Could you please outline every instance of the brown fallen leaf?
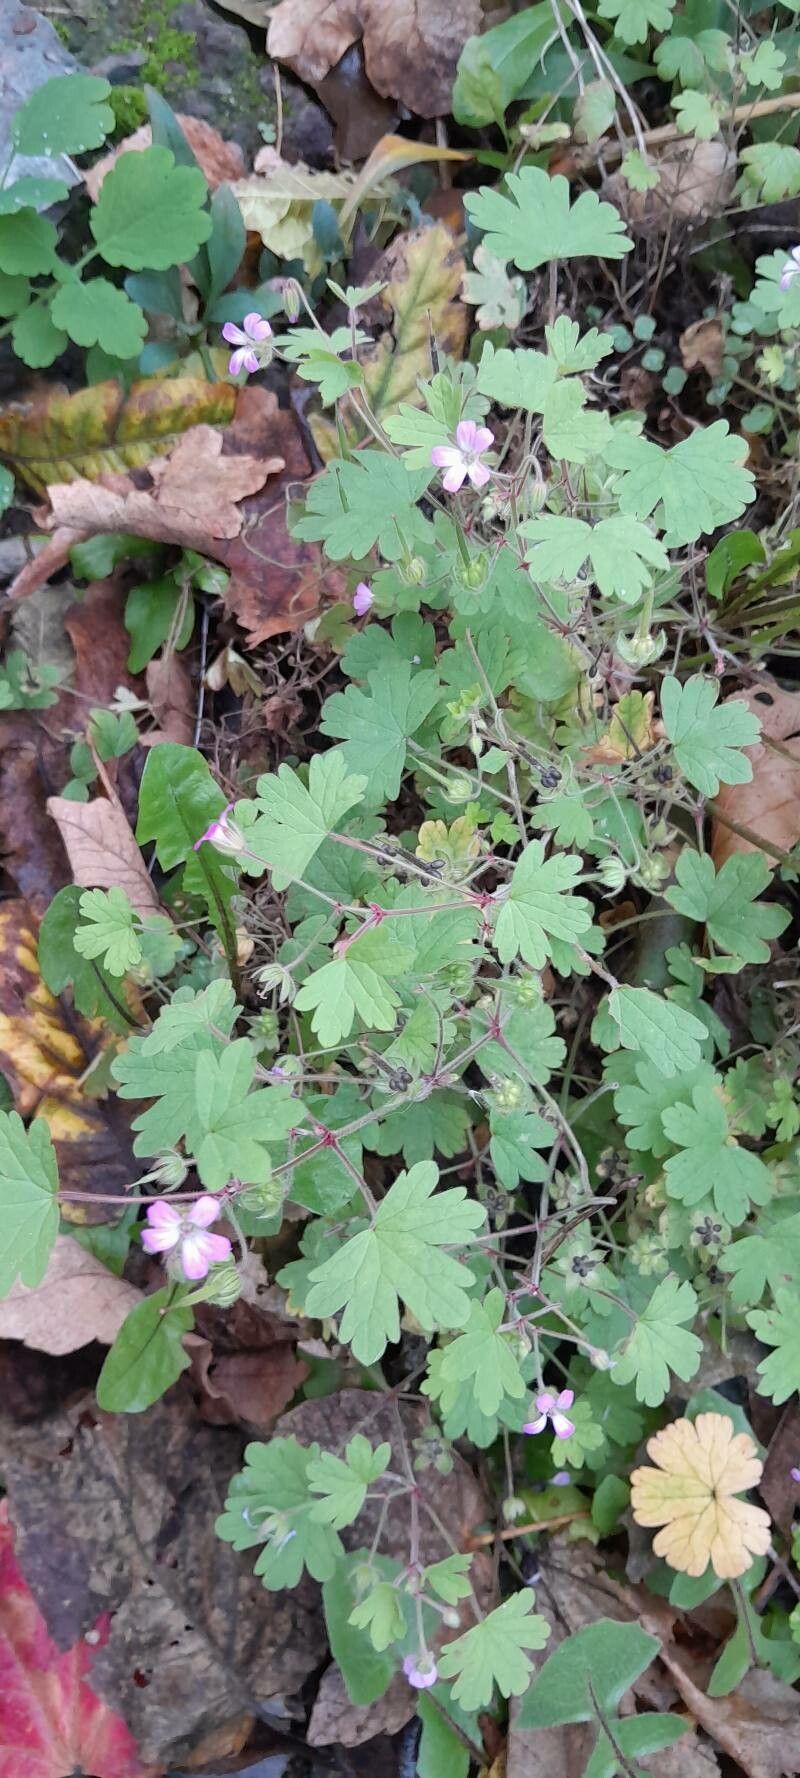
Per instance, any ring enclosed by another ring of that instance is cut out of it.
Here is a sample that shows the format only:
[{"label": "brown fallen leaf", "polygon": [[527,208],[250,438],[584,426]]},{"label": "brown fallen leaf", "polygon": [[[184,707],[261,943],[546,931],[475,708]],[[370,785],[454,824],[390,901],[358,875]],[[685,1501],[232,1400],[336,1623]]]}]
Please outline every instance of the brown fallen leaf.
[{"label": "brown fallen leaf", "polygon": [[129,1311],[141,1300],[142,1291],[110,1271],[70,1236],[58,1235],[42,1282],[31,1290],[18,1283],[0,1303],[0,1338],[20,1340],[32,1349],[55,1355],[73,1352],[95,1340],[111,1346]]},{"label": "brown fallen leaf", "polygon": [[90,1395],[35,1425],[15,1427],[0,1418],[0,1462],[8,1493],[18,1561],[55,1642],[64,1649],[88,1631],[102,1609],[112,1613],[108,1640],[93,1661],[92,1686],[126,1721],[145,1759],[181,1766],[201,1737],[229,1725],[235,1746],[243,1716],[269,1708],[270,1702],[297,1691],[322,1658],[326,1644],[316,1588],[310,1582],[284,1594],[268,1593],[253,1572],[252,1552],[239,1554],[215,1536],[214,1526],[232,1477],[241,1466],[244,1439],[236,1432],[204,1425],[182,1383],[146,1413],[134,1416],[99,1414]]},{"label": "brown fallen leaf", "polygon": [[373,1742],[376,1736],[392,1736],[405,1727],[417,1710],[414,1696],[409,1699],[409,1683],[402,1672],[395,1675],[385,1693],[370,1705],[354,1705],[349,1698],[341,1671],[332,1663],[323,1674],[314,1703],[307,1731],[308,1746],[321,1747],[334,1743],[351,1748]]},{"label": "brown fallen leaf", "polygon": [[696,1665],[687,1654],[674,1646],[662,1649],[661,1658],[687,1707],[697,1723],[748,1778],[793,1778],[800,1770],[800,1694],[765,1670],[751,1669],[733,1692],[721,1698],[711,1698],[698,1686]]},{"label": "brown fallen leaf", "polygon": [[[226,140],[206,121],[187,114],[177,113],[176,118],[212,191],[223,183],[241,178],[246,171],[243,153],[237,142]],[[143,124],[138,130],[118,143],[109,153],[101,157],[84,175],[86,189],[93,202],[97,201],[104,180],[122,153],[142,151],[152,145],[152,130],[150,124]]]},{"label": "brown fallen leaf", "polygon": [[796,1400],[792,1400],[784,1407],[777,1425],[770,1439],[759,1491],[773,1520],[791,1545],[793,1519],[798,1501],[798,1484],[791,1474],[797,1463],[797,1455],[800,1450],[800,1408]]},{"label": "brown fallen leaf", "polygon": [[35,713],[17,712],[0,715],[0,848],[4,869],[35,915],[42,917],[56,892],[70,881],[69,865],[63,843],[46,810],[47,797],[58,784],[63,784],[69,774],[68,747],[47,732]]},{"label": "brown fallen leaf", "polygon": [[282,0],[271,14],[267,42],[268,55],[288,64],[303,79],[318,83],[358,39],[362,37],[367,75],[379,95],[397,98],[419,117],[444,116],[449,110],[457,60],[467,38],[480,32],[482,20],[481,0],[392,0],[391,6],[384,0]]},{"label": "brown fallen leaf", "polygon": [[116,887],[123,889],[137,912],[144,917],[159,908],[158,898],[140,851],[120,805],[103,796],[86,803],[77,802],[65,797],[55,796],[47,800],[48,812],[57,825],[68,855],[74,882],[83,888],[98,887],[106,889]]},{"label": "brown fallen leaf", "polygon": [[109,475],[92,482],[84,480],[52,484],[48,490],[55,523],[97,533],[120,531],[183,547],[201,549],[206,539],[237,537],[243,521],[238,501],[261,488],[268,476],[285,467],[283,458],[222,457],[223,434],[204,424],[185,433],[168,456],[155,458],[139,475],[150,485],[139,487],[130,476]]},{"label": "brown fallen leaf", "polygon": [[[713,807],[719,815],[748,828],[763,841],[788,853],[800,839],[800,694],[785,692],[766,675],[757,686],[734,695],[760,718],[763,739],[745,751],[753,766],[752,782],[738,785],[721,785]],[[757,845],[734,832],[718,818],[712,828],[712,855],[717,871],[732,853],[759,850]],[[776,857],[765,849],[763,855],[770,870],[776,867]],[[767,741],[774,741],[789,752],[778,752],[768,746]]]},{"label": "brown fallen leaf", "polygon": [[185,1342],[192,1359],[192,1379],[200,1391],[198,1405],[203,1418],[209,1425],[226,1426],[240,1425],[252,1433],[263,1435],[270,1433],[278,1417],[287,1407],[310,1372],[308,1365],[296,1358],[290,1344],[279,1344],[265,1350],[236,1352],[217,1358],[210,1342],[195,1335],[188,1335]]},{"label": "brown fallen leaf", "polygon": [[[17,1111],[26,1119],[43,1116],[54,1140],[62,1188],[84,1192],[121,1193],[140,1169],[134,1157],[126,1108],[116,1095],[89,1098],[83,1086],[84,1073],[102,1049],[103,1031],[82,1019],[48,992],[38,970],[36,928],[26,903],[11,899],[0,907],[0,1070],[7,1080]],[[117,1206],[99,1203],[63,1203],[63,1216],[73,1223],[113,1220]]]},{"label": "brown fallen leaf", "polygon": [[700,366],[713,378],[719,376],[722,367],[723,347],[723,329],[721,320],[717,317],[707,317],[694,322],[681,333],[678,342],[684,369],[690,371]]},{"label": "brown fallen leaf", "polygon": [[736,175],[736,156],[720,138],[707,141],[692,140],[676,143],[652,155],[653,164],[659,174],[659,185],[647,192],[632,191],[620,174],[615,174],[608,180],[605,194],[619,207],[626,220],[635,231],[642,234],[661,233],[677,221],[696,224],[724,210],[731,197]]},{"label": "brown fallen leaf", "polygon": [[145,674],[148,698],[153,715],[158,725],[157,733],[142,738],[150,746],[158,739],[188,745],[193,745],[195,725],[195,704],[191,674],[184,657],[172,651],[161,655],[148,663]]}]

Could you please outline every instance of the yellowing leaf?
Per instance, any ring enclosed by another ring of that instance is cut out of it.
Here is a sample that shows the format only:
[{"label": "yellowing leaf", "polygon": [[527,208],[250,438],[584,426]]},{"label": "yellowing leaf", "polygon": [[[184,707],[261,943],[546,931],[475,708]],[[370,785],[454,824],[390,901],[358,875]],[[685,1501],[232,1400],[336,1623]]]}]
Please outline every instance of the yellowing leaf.
[{"label": "yellowing leaf", "polygon": [[685,1418],[670,1424],[648,1441],[647,1450],[657,1468],[643,1467],[633,1471],[631,1500],[634,1519],[642,1526],[663,1526],[654,1540],[653,1550],[676,1570],[698,1577],[709,1565],[720,1578],[734,1578],[746,1572],[755,1556],[767,1553],[771,1535],[770,1519],[764,1511],[734,1497],[759,1483],[763,1467],[751,1437],[735,1431],[727,1414],[705,1413],[692,1422]]},{"label": "yellowing leaf", "polygon": [[183,377],[164,381],[150,379],[133,384],[127,395],[118,382],[101,382],[71,395],[58,385],[29,400],[0,408],[0,455],[31,488],[42,493],[50,483],[65,482],[142,467],[154,457],[170,451],[178,438],[192,426],[227,422],[233,417],[238,391],[230,384]]},{"label": "yellowing leaf", "polygon": [[314,233],[312,217],[315,203],[322,201],[335,205],[343,203],[354,189],[354,174],[311,170],[302,163],[291,165],[283,161],[274,148],[266,147],[257,154],[254,174],[232,183],[231,189],[238,203],[246,228],[260,236],[263,244],[280,258],[287,260],[301,257],[308,271],[314,273],[322,269],[323,261]]}]

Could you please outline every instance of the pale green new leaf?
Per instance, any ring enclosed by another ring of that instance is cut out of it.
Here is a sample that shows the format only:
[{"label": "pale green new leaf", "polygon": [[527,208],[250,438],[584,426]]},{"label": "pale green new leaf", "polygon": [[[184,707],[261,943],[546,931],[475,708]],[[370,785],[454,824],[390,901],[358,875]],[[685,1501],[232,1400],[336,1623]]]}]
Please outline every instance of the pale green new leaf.
[{"label": "pale green new leaf", "polygon": [[737,853],[728,858],[717,873],[710,857],[685,846],[677,860],[676,871],[678,886],[666,889],[665,897],[678,912],[706,926],[710,938],[722,949],[741,959],[742,963],[766,963],[770,954],[767,941],[779,935],[789,923],[790,913],[776,904],[758,903],[755,898],[770,884],[770,873],[763,855],[757,852]]},{"label": "pale green new leaf", "polygon": [[554,361],[545,354],[531,349],[496,348],[491,341],[486,341],[478,368],[477,390],[505,406],[525,409],[533,413],[543,414],[547,398],[557,379],[558,372]]},{"label": "pale green new leaf", "polygon": [[323,474],[309,484],[303,515],[292,527],[293,535],[304,539],[323,540],[326,554],[331,560],[362,559],[376,543],[386,561],[398,561],[406,551],[403,539],[415,523],[415,503],[435,473],[431,464],[424,472],[410,472],[401,461],[382,452],[359,452],[350,461],[333,460]]},{"label": "pale green new leaf", "polygon": [[388,673],[380,671],[368,675],[369,691],[353,686],[326,699],[320,727],[324,733],[345,743],[338,751],[348,770],[355,774],[367,772],[365,797],[372,807],[397,798],[405,763],[407,742],[430,714],[440,694],[439,680],[431,671],[422,671],[413,676],[411,667],[404,664]]},{"label": "pale green new leaf", "polygon": [[323,1451],[320,1456],[310,1460],[307,1466],[307,1476],[310,1492],[321,1497],[310,1512],[316,1522],[333,1525],[337,1530],[353,1522],[363,1507],[369,1486],[383,1474],[391,1459],[391,1445],[384,1442],[374,1450],[364,1435],[357,1434],[347,1444],[343,1459],[330,1451]]},{"label": "pale green new leaf", "polygon": [[445,1384],[470,1384],[478,1408],[487,1415],[495,1414],[506,1395],[521,1400],[526,1392],[526,1385],[521,1373],[518,1360],[508,1339],[498,1330],[505,1317],[505,1295],[498,1287],[489,1292],[483,1302],[473,1304],[466,1329],[444,1348],[439,1375]]},{"label": "pale green new leaf", "polygon": [[387,1343],[397,1341],[400,1332],[399,1303],[404,1301],[424,1331],[465,1326],[471,1309],[467,1291],[474,1281],[472,1273],[442,1249],[465,1244],[484,1222],[484,1207],[467,1199],[463,1188],[451,1188],[433,1198],[439,1171],[433,1163],[422,1163],[400,1174],[380,1204],[372,1224],[350,1239],[327,1261],[311,1273],[312,1286],[305,1303],[307,1314],[325,1318],[344,1310],[339,1333],[361,1363],[372,1364],[382,1356]]},{"label": "pale green new leaf", "polygon": [[589,901],[570,892],[582,870],[582,860],[575,854],[558,854],[546,859],[542,842],[535,840],[528,844],[515,865],[509,887],[498,907],[495,917],[495,942],[500,960],[506,964],[519,954],[533,969],[541,969],[551,954],[550,937],[571,941],[578,940],[592,925],[592,908]]},{"label": "pale green new leaf", "polygon": [[684,135],[691,135],[700,141],[708,141],[719,133],[722,110],[706,93],[689,88],[679,93],[672,101],[676,116],[677,129]]},{"label": "pale green new leaf", "polygon": [[686,777],[704,796],[717,796],[720,782],[731,784],[749,783],[752,779],[752,762],[739,750],[757,743],[761,728],[758,717],[737,699],[719,705],[720,681],[701,675],[693,675],[682,685],[676,677],[667,674],[661,685],[661,706],[664,725],[678,764]]},{"label": "pale green new leaf", "polygon": [[2,1241],[0,1245],[0,1297],[7,1294],[17,1278],[28,1288],[36,1287],[44,1276],[59,1224],[57,1161],[49,1130],[43,1118],[35,1118],[27,1129],[18,1113],[2,1111],[0,1115],[0,1219],[2,1223]]},{"label": "pale green new leaf", "polygon": [[566,378],[556,382],[545,400],[543,418],[543,437],[548,450],[553,458],[580,465],[603,452],[611,436],[611,426],[607,413],[586,406],[586,392],[578,378]]},{"label": "pale green new leaf", "polygon": [[613,351],[612,341],[593,327],[581,336],[578,323],[562,315],[551,325],[545,326],[545,336],[549,354],[554,361],[560,374],[588,372],[596,368],[601,361]]},{"label": "pale green new leaf", "polygon": [[749,86],[765,88],[770,91],[777,91],[781,88],[785,75],[787,56],[768,35],[759,41],[755,50],[743,52],[740,57],[740,67]]},{"label": "pale green new leaf", "polygon": [[775,1291],[775,1305],[773,1309],[752,1311],[746,1317],[757,1338],[774,1349],[757,1367],[760,1378],[759,1393],[769,1396],[778,1406],[800,1390],[800,1317],[798,1313],[796,1292],[785,1289]]},{"label": "pale green new leaf", "polygon": [[634,1151],[650,1151],[657,1160],[669,1152],[670,1143],[664,1132],[661,1113],[679,1103],[690,1103],[693,1090],[697,1085],[722,1083],[709,1064],[700,1063],[699,1067],[687,1073],[674,1073],[668,1077],[648,1060],[639,1061],[635,1067],[636,1082],[620,1085],[613,1096],[617,1119],[627,1130],[627,1144]]},{"label": "pale green new leaf", "polygon": [[138,356],[147,334],[147,322],[140,307],[105,278],[97,277],[82,283],[74,280],[63,283],[53,299],[50,312],[55,325],[62,330],[77,344],[87,348],[97,344],[110,355],[123,360]]},{"label": "pale green new leaf", "polygon": [[648,528],[636,519],[620,515],[600,521],[593,526],[575,517],[545,513],[519,527],[529,541],[526,553],[527,564],[534,579],[542,581],[573,581],[586,561],[590,562],[594,578],[601,594],[635,604],[652,582],[652,569],[665,570],[669,565],[666,551]]},{"label": "pale green new leaf", "polygon": [[741,189],[750,197],[754,196],[766,203],[773,203],[797,196],[800,191],[800,150],[793,144],[776,140],[757,143],[743,149],[739,155],[744,170]]},{"label": "pale green new leaf", "polygon": [[469,1573],[472,1561],[471,1553],[456,1553],[428,1566],[424,1570],[424,1584],[448,1605],[456,1605],[460,1600],[470,1596],[472,1589]]},{"label": "pale green new leaf", "polygon": [[737,1309],[758,1305],[768,1284],[773,1293],[785,1286],[794,1294],[800,1284],[800,1213],[782,1214],[784,1208],[779,1201],[757,1223],[754,1232],[747,1234],[724,1249],[717,1262],[721,1270],[731,1274],[730,1295],[732,1302]]},{"label": "pale green new leaf", "polygon": [[659,1282],[644,1312],[639,1317],[619,1356],[615,1356],[611,1377],[615,1384],[624,1385],[635,1380],[636,1399],[651,1407],[659,1406],[669,1392],[671,1370],[685,1382],[698,1371],[702,1349],[702,1341],[683,1324],[695,1320],[698,1306],[696,1294],[688,1282],[680,1282],[671,1274]]},{"label": "pale green new leaf", "polygon": [[177,165],[170,150],[154,145],[140,152],[123,152],[103,181],[99,197],[90,217],[90,228],[103,258],[112,265],[134,270],[164,270],[191,260],[212,232],[212,218],[205,206],[209,191],[200,168]]},{"label": "pale green new leaf", "polygon": [[230,1032],[240,1009],[235,1004],[233,987],[229,979],[221,977],[210,982],[206,988],[196,992],[187,987],[178,988],[170,1001],[161,1007],[154,1024],[146,1036],[140,1040],[141,1053],[147,1057],[170,1052],[199,1031],[210,1033],[214,1030],[225,1038]]},{"label": "pale green new leaf", "polygon": [[111,92],[110,83],[104,78],[78,72],[72,72],[46,81],[36,89],[16,113],[12,128],[12,139],[17,152],[25,156],[55,157],[62,153],[77,154],[100,147],[115,125],[115,113],[107,101]]},{"label": "pale green new leaf", "polygon": [[640,436],[618,429],[614,430],[605,455],[610,466],[623,472],[617,489],[620,511],[643,520],[654,514],[659,528],[664,530],[666,547],[679,547],[739,517],[755,495],[752,472],[743,466],[748,452],[745,440],[729,433],[726,421],[718,420],[706,428],[699,428],[668,450]]},{"label": "pale green new leaf", "polygon": [[299,1011],[313,1011],[312,1027],[324,1047],[336,1045],[349,1035],[357,1014],[368,1030],[389,1031],[394,1029],[400,998],[387,979],[403,975],[413,963],[414,951],[383,927],[370,930],[350,944],[345,952],[309,975],[296,996],[295,1005]]},{"label": "pale green new leaf", "polygon": [[488,250],[505,261],[512,260],[521,271],[533,270],[549,261],[583,256],[619,259],[634,245],[625,234],[622,220],[614,207],[599,200],[594,192],[584,190],[571,205],[568,181],[560,175],[551,178],[542,168],[524,167],[521,172],[508,174],[505,181],[510,197],[487,187],[466,195],[465,207],[474,227],[483,232]]},{"label": "pale green new leaf", "polygon": [[519,324],[525,311],[526,293],[524,279],[508,275],[505,264],[482,245],[476,248],[473,258],[474,269],[464,273],[462,294],[464,301],[476,305],[476,320],[480,328],[489,329],[504,326],[513,331]]},{"label": "pale green new leaf", "polygon": [[255,1046],[246,1038],[234,1040],[217,1055],[206,1049],[197,1056],[195,1067],[195,1102],[187,1133],[187,1141],[194,1154],[199,1177],[208,1190],[220,1190],[234,1177],[246,1184],[264,1184],[271,1176],[271,1160],[266,1144],[280,1142],[302,1117],[302,1104],[292,1097],[289,1086],[277,1085],[251,1091],[256,1062]]},{"label": "pale green new leaf", "polygon": [[675,0],[601,0],[598,10],[601,17],[614,21],[614,35],[628,45],[645,43],[651,29],[662,33],[670,30]]},{"label": "pale green new leaf", "polygon": [[712,1085],[705,1084],[694,1087],[691,1104],[676,1104],[664,1110],[662,1119],[665,1135],[682,1151],[665,1161],[666,1186],[669,1195],[690,1206],[711,1196],[718,1213],[732,1226],[738,1226],[746,1219],[751,1203],[765,1204],[771,1195],[771,1176],[763,1161],[754,1153],[741,1147],[731,1136],[725,1106]]},{"label": "pale green new leaf", "polygon": [[573,116],[575,137],[579,141],[591,144],[597,141],[609,131],[615,121],[617,108],[617,95],[613,82],[603,79],[598,79],[587,83],[575,103]]},{"label": "pale green new leaf", "polygon": [[313,754],[310,764],[307,789],[296,771],[283,763],[276,772],[258,779],[255,807],[259,818],[247,828],[247,844],[270,868],[275,889],[282,892],[293,879],[300,879],[325,838],[343,816],[361,802],[367,783],[366,776],[348,774],[343,749],[335,748],[326,753]]},{"label": "pale green new leaf", "polygon": [[550,1634],[550,1628],[544,1617],[534,1611],[533,1592],[528,1590],[515,1593],[470,1630],[445,1646],[438,1657],[440,1677],[454,1680],[453,1695],[456,1701],[471,1709],[480,1709],[491,1702],[495,1685],[504,1697],[516,1696],[527,1690],[533,1665],[526,1651],[544,1648]]},{"label": "pale green new leaf", "polygon": [[407,1629],[400,1591],[389,1581],[380,1580],[349,1614],[348,1623],[355,1628],[366,1630],[375,1649],[381,1652],[404,1637]]},{"label": "pale green new leaf", "polygon": [[609,996],[608,1009],[617,1026],[622,1047],[635,1051],[641,1050],[652,1064],[666,1077],[694,1069],[702,1060],[701,1045],[707,1034],[705,1025],[693,1014],[675,1003],[645,988],[622,986],[613,990]]},{"label": "pale green new leaf", "polygon": [[100,958],[111,975],[122,977],[142,961],[142,950],[135,927],[136,915],[126,894],[120,888],[114,887],[107,891],[98,889],[83,891],[79,905],[81,917],[90,924],[76,930],[73,939],[74,948],[79,955],[92,959]]},{"label": "pale green new leaf", "polygon": [[217,1536],[242,1551],[263,1543],[264,1547],[254,1567],[266,1587],[274,1592],[296,1587],[306,1567],[316,1581],[330,1581],[344,1550],[336,1529],[313,1518],[317,1501],[309,1491],[307,1469],[321,1455],[318,1444],[303,1448],[294,1437],[271,1439],[269,1443],[249,1443],[245,1450],[245,1468],[233,1478],[222,1515],[216,1521]]}]

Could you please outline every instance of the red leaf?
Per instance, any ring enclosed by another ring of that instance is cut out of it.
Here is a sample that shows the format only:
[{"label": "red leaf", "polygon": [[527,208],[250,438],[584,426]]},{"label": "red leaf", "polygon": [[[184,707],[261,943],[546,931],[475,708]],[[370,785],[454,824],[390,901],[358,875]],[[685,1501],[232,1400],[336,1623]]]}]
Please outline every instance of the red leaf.
[{"label": "red leaf", "polygon": [[[95,1696],[88,1683],[93,1655],[88,1639],[82,1639],[64,1654],[57,1649],[16,1562],[6,1500],[0,1501],[0,1778],[66,1778],[82,1773],[98,1778],[153,1778],[162,1768],[142,1765],[130,1732],[121,1718]],[[104,1613],[91,1633],[95,1647],[102,1646],[108,1635],[109,1617]]]}]

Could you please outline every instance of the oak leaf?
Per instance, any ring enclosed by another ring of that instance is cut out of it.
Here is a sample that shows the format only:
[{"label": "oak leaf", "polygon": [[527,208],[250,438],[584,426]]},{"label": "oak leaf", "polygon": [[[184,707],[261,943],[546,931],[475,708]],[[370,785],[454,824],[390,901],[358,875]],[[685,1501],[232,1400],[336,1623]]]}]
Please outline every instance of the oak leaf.
[{"label": "oak leaf", "polygon": [[83,888],[121,888],[137,911],[144,917],[158,909],[159,901],[139,848],[120,805],[102,796],[84,804],[65,797],[54,796],[47,799],[48,812],[56,823],[68,855],[74,881]]},{"label": "oak leaf", "polygon": [[758,1484],[763,1469],[752,1438],[735,1430],[727,1414],[700,1414],[694,1422],[684,1419],[669,1424],[647,1442],[647,1451],[657,1468],[643,1467],[633,1471],[631,1504],[635,1521],[642,1526],[662,1526],[653,1543],[654,1552],[676,1570],[699,1577],[709,1565],[720,1578],[734,1578],[746,1572],[755,1556],[768,1552],[771,1530],[769,1516],[761,1509],[734,1497]]},{"label": "oak leaf", "polygon": [[154,540],[203,551],[207,539],[234,539],[241,531],[243,515],[237,502],[261,489],[270,474],[285,467],[283,457],[222,456],[223,436],[217,429],[202,424],[185,432],[168,457],[153,458],[146,472],[151,488],[138,487],[128,476],[109,475],[92,482],[84,480],[54,484],[48,489],[55,522],[94,532],[124,531]]}]

